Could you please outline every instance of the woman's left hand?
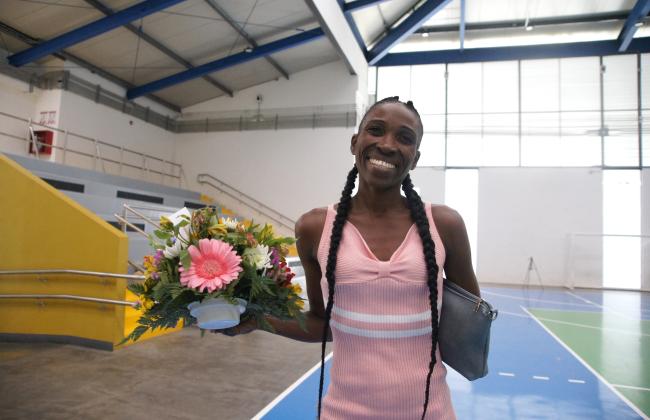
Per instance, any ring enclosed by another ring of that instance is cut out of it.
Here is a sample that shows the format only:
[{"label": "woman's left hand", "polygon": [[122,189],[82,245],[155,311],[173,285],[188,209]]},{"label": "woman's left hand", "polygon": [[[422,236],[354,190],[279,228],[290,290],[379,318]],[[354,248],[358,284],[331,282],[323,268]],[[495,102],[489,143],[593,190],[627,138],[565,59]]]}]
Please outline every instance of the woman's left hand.
[{"label": "woman's left hand", "polygon": [[242,322],[234,327],[218,330],[211,331],[215,333],[220,333],[229,336],[234,336],[243,334],[247,334],[257,329],[258,329],[257,321],[253,316],[247,320]]}]

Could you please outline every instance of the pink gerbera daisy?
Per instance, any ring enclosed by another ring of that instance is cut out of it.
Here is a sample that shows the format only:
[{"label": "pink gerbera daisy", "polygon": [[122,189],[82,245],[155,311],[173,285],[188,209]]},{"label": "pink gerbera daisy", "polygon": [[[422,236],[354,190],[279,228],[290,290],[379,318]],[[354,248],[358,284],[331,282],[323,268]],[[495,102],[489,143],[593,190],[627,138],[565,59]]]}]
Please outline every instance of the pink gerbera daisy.
[{"label": "pink gerbera daisy", "polygon": [[190,268],[186,270],[181,268],[181,283],[188,287],[211,292],[223,288],[237,278],[242,269],[240,266],[241,261],[241,257],[234,251],[232,246],[222,241],[213,239],[200,239],[198,248],[192,244],[188,249],[192,262]]}]

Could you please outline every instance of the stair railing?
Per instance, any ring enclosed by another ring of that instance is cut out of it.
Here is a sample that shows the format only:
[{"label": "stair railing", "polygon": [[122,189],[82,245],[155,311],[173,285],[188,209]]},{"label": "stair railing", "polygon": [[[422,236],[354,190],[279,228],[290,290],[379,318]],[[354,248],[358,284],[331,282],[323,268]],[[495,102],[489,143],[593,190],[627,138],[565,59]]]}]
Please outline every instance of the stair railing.
[{"label": "stair railing", "polygon": [[[78,275],[83,277],[122,278],[129,280],[136,280],[140,281],[146,278],[142,275],[136,275],[89,271],[65,269],[38,269],[34,270],[4,270],[0,271],[0,277],[4,276],[21,275],[65,274]],[[61,294],[0,294],[0,299],[54,299],[73,300],[133,307],[135,308],[139,306],[139,302],[107,299],[84,296]],[[46,280],[43,277],[39,280]]]},{"label": "stair railing", "polygon": [[264,204],[243,192],[229,185],[223,181],[207,173],[202,173],[197,176],[197,182],[200,184],[206,184],[216,189],[220,192],[232,198],[253,212],[260,214],[270,219],[274,222],[294,232],[295,221],[276,210]]},{"label": "stair railing", "polygon": [[[70,131],[40,123],[34,122],[31,118],[27,119],[0,111],[0,116],[19,121],[25,122],[27,127],[27,134],[26,138],[9,133],[0,131],[0,135],[32,144],[36,158],[39,158],[39,146],[46,146],[55,150],[62,150],[61,162],[66,163],[66,156],[68,152],[91,159],[93,163],[93,170],[97,170],[97,162],[101,164],[102,171],[106,172],[106,162],[118,165],[120,176],[124,167],[128,167],[139,170],[142,178],[146,179],[148,174],[155,174],[161,176],[163,181],[167,178],[173,178],[180,188],[185,179],[182,165],[168,160],[126,148]],[[64,134],[63,147],[56,144],[51,145],[40,142],[34,134],[33,126],[37,126]],[[92,143],[93,153],[89,153],[72,149],[68,140],[70,136]],[[100,153],[100,146],[115,149],[119,152],[119,160],[112,159],[104,156]],[[140,158],[143,163],[139,166],[125,161],[124,152],[132,154]],[[158,170],[151,168],[150,161],[156,161],[161,163],[163,170]]]}]

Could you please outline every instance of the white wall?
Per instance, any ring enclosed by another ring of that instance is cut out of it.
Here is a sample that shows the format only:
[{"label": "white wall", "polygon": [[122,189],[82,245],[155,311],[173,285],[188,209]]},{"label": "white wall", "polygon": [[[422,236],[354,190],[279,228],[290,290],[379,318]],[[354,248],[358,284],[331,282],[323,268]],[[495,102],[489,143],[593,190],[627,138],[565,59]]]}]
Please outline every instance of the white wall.
[{"label": "white wall", "polygon": [[203,172],[208,173],[260,201],[270,207],[295,220],[303,213],[315,207],[323,206],[337,201],[345,183],[346,174],[352,168],[352,158],[349,147],[353,129],[337,128],[308,129],[231,132],[180,135],[177,142],[177,161],[183,165],[191,189],[216,197],[218,193],[209,187],[200,188],[196,181],[197,174]]},{"label": "white wall", "polygon": [[[42,90],[35,88],[30,92],[29,85],[21,81],[4,75],[0,75],[0,111],[24,119],[31,119],[36,123],[41,122],[41,113],[53,112],[51,120],[42,122],[54,127],[58,126],[60,114],[61,96],[61,90]],[[28,122],[5,116],[0,116],[0,131],[26,139],[28,135]],[[4,135],[0,135],[0,151],[24,156],[28,155],[28,143]],[[57,150],[53,150],[51,155],[41,155],[40,159],[53,160]],[[42,127],[34,126],[35,130],[45,129]],[[57,135],[55,131],[54,138],[55,144]]]},{"label": "white wall", "polygon": [[[0,111],[26,119],[33,118],[36,106],[36,95],[29,92],[29,85],[13,78],[0,74]],[[15,120],[4,116],[0,116],[0,131],[6,133],[23,138],[27,137],[26,123]],[[27,143],[0,134],[0,151],[14,154],[23,155],[27,155]]]},{"label": "white wall", "polygon": [[[174,150],[175,134],[113,109],[96,103],[90,100],[67,91],[57,91],[62,93],[61,108],[59,126],[69,131],[112,144],[168,160],[174,160]],[[163,177],[154,173],[143,174],[142,170],[123,166],[122,175],[170,185],[178,186],[177,181]],[[69,134],[68,139],[68,147],[90,154],[94,154],[94,143]],[[67,153],[65,157],[65,163],[93,170],[93,158]],[[120,161],[120,149],[100,145],[100,153],[102,157]],[[124,153],[124,161],[139,168],[143,167],[142,158],[130,153]],[[147,168],[157,170],[161,172],[170,172],[169,166],[154,160],[147,160]],[[119,165],[109,163],[105,163],[106,172],[119,174]],[[65,135],[60,134],[58,144],[63,145]],[[63,162],[63,157],[61,153],[57,157],[57,162]],[[101,165],[98,161],[96,169],[101,171]],[[165,165],[167,169],[163,170]]]},{"label": "white wall", "polygon": [[[538,268],[544,285],[565,285],[568,234],[572,232],[602,233],[602,171],[588,168],[482,168],[479,173],[478,251],[477,275],[481,282],[500,283],[523,283],[528,265],[528,258],[532,256]],[[576,285],[588,286],[590,282],[601,281],[602,267],[591,263],[584,266],[588,271],[577,271],[576,276]],[[598,261],[602,261],[602,244],[598,241],[592,241],[584,245],[589,248],[586,253]],[[539,285],[535,273],[531,273],[531,285]]]},{"label": "white wall", "polygon": [[411,172],[411,178],[413,183],[416,188],[419,188],[419,194],[423,201],[438,204],[443,204],[445,201],[445,171],[441,169],[428,167],[421,168],[417,168]]},{"label": "white wall", "polygon": [[366,77],[361,80],[358,76],[350,75],[342,62],[336,61],[290,75],[290,80],[282,79],[272,81],[240,91],[236,92],[234,98],[223,96],[195,105],[183,109],[183,114],[220,112],[218,111],[251,110],[257,108],[256,96],[259,94],[263,95],[262,110],[266,109],[342,105],[348,105],[355,104],[357,90],[367,88]]}]

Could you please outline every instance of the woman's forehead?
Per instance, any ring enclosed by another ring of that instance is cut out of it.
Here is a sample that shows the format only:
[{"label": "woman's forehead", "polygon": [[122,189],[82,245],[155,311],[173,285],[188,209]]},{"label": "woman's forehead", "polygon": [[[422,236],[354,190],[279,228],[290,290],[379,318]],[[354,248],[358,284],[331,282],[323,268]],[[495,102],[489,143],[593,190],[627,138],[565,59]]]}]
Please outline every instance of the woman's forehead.
[{"label": "woman's forehead", "polygon": [[386,103],[381,103],[373,107],[366,115],[364,119],[367,121],[374,119],[389,120],[393,120],[398,122],[402,125],[406,125],[411,127],[416,131],[418,124],[418,119],[414,112],[407,108],[404,104],[398,102],[392,103],[388,102]]}]

